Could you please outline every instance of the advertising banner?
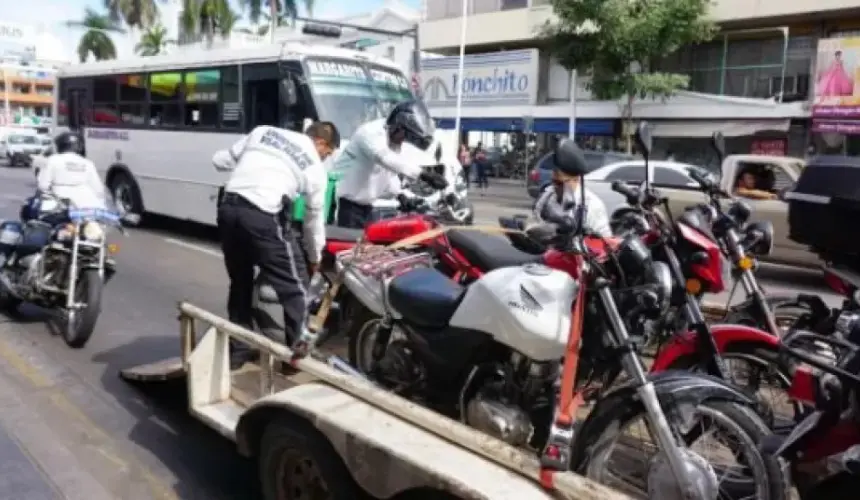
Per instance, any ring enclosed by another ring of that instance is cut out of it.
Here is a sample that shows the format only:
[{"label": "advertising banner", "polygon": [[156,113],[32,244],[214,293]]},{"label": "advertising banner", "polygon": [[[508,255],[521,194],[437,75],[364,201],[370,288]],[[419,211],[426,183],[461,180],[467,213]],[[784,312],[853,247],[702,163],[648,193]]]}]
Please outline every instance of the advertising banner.
[{"label": "advertising banner", "polygon": [[850,38],[839,38],[823,39],[819,41],[818,48],[814,88],[813,111],[813,117],[824,118],[860,118],[860,36]]},{"label": "advertising banner", "polygon": [[459,75],[459,57],[448,57],[428,58],[421,60],[421,75],[424,98],[429,107],[452,107],[456,105],[458,85],[462,90],[462,105],[491,107],[509,105],[535,105],[537,100],[539,55],[537,49],[519,50],[467,55],[464,59],[464,75]]}]

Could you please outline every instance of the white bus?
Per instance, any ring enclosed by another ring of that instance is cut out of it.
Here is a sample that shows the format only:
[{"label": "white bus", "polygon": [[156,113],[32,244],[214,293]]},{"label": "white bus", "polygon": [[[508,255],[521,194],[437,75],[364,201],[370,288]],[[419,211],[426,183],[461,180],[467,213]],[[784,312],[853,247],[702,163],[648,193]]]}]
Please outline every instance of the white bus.
[{"label": "white bus", "polygon": [[138,213],[151,213],[208,224],[215,224],[217,193],[227,176],[214,170],[210,157],[258,125],[273,125],[301,131],[308,120],[327,120],[335,123],[345,141],[362,123],[385,115],[394,103],[413,97],[408,79],[392,62],[361,52],[324,46],[288,43],[247,49],[208,51],[70,66],[59,71],[55,111],[57,126],[82,132],[86,154],[97,165],[120,210]]}]

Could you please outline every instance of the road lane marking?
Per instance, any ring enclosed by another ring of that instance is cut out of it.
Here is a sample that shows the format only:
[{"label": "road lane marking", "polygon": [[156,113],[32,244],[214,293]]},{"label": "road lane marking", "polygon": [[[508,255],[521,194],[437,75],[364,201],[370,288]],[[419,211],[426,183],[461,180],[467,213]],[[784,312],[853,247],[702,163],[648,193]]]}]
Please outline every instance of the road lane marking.
[{"label": "road lane marking", "polygon": [[[110,434],[97,424],[74,403],[54,387],[55,383],[36,366],[21,355],[6,342],[0,341],[0,357],[4,360],[35,388],[49,391],[48,396],[52,404],[64,414],[73,419],[84,429],[86,433],[96,438],[109,446],[114,446],[115,441]],[[134,457],[129,455],[130,461],[126,460],[113,451],[101,446],[95,445],[96,450],[107,459],[126,470],[133,470],[140,475],[156,498],[160,500],[180,500],[171,485],[157,477],[148,467]]]},{"label": "road lane marking", "polygon": [[215,257],[222,258],[223,254],[218,250],[172,238],[165,238],[164,241],[171,244],[191,250],[206,254]]}]

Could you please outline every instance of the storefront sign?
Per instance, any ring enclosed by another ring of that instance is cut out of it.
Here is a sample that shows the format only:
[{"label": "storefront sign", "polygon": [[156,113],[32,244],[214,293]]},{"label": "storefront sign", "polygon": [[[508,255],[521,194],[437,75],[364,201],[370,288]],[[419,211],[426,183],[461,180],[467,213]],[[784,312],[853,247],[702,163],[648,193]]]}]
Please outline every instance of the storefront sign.
[{"label": "storefront sign", "polygon": [[818,45],[817,62],[814,88],[813,117],[847,118],[860,118],[860,37],[852,38],[834,38],[820,40]]},{"label": "storefront sign", "polygon": [[25,28],[14,24],[4,23],[0,23],[0,40],[5,41],[22,41],[25,37]]},{"label": "storefront sign", "polygon": [[428,58],[421,61],[421,75],[424,97],[429,107],[440,107],[455,106],[457,99],[457,88],[461,87],[463,104],[469,106],[536,105],[538,78],[538,49],[525,50],[469,55],[465,57],[462,79],[459,73],[459,57]]},{"label": "storefront sign", "polygon": [[826,134],[830,133],[834,134],[855,135],[860,135],[860,122],[856,121],[830,121],[814,120],[813,122],[812,131],[815,133]]},{"label": "storefront sign", "polygon": [[763,140],[753,140],[750,150],[750,154],[774,156],[786,156],[786,140],[782,139],[765,139]]}]

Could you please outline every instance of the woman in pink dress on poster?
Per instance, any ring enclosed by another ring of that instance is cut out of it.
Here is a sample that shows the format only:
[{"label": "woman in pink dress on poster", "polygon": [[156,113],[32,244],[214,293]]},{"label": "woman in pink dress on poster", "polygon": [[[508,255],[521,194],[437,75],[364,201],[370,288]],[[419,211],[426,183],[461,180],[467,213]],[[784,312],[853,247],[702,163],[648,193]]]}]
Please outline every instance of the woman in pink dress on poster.
[{"label": "woman in pink dress on poster", "polygon": [[819,76],[817,84],[817,94],[822,97],[828,97],[849,96],[853,95],[854,85],[853,78],[846,72],[842,58],[842,51],[836,51],[832,62],[826,71]]}]

